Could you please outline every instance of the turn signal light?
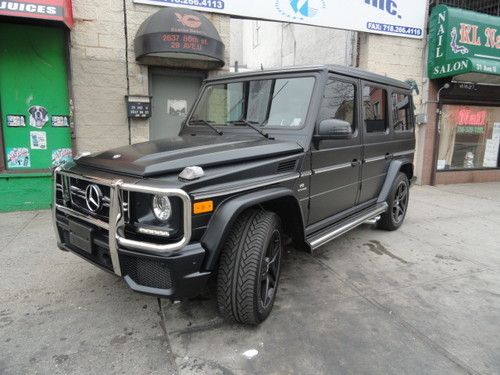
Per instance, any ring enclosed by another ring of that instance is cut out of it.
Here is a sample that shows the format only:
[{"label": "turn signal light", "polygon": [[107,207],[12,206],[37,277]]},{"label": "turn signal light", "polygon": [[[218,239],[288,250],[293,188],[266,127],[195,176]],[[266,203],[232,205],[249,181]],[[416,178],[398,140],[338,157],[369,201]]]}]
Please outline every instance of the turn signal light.
[{"label": "turn signal light", "polygon": [[213,211],[213,201],[211,200],[207,200],[205,201],[195,202],[193,205],[193,213],[195,214],[199,214],[211,212]]}]

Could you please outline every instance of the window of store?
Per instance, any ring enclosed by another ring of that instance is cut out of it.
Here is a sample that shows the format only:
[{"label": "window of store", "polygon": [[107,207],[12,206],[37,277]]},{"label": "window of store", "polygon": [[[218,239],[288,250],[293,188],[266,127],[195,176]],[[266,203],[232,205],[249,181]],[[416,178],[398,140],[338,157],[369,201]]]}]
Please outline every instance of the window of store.
[{"label": "window of store", "polygon": [[492,107],[461,105],[444,105],[440,125],[440,137],[438,163],[438,170],[474,169],[491,168],[500,168],[499,148],[500,136],[500,107]]}]

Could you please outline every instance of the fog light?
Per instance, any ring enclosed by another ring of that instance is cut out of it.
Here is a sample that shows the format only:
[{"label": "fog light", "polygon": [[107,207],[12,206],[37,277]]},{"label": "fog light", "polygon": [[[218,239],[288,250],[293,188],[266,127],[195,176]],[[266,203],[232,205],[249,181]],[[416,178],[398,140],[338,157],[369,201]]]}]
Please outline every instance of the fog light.
[{"label": "fog light", "polygon": [[153,197],[152,206],[155,217],[159,220],[164,222],[168,220],[171,216],[171,204],[169,198],[165,195],[156,195]]}]

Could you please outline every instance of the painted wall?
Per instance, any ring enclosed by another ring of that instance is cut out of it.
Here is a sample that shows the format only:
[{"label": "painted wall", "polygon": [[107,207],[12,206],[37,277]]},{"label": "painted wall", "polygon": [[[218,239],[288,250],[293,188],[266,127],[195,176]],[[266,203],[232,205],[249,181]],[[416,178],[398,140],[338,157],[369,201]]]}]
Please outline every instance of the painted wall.
[{"label": "painted wall", "polygon": [[262,65],[265,69],[295,65],[334,64],[353,65],[355,61],[355,47],[356,33],[347,31],[301,25],[262,21],[240,20],[232,19],[231,24],[231,65],[237,60],[242,69],[256,70],[260,69]]}]

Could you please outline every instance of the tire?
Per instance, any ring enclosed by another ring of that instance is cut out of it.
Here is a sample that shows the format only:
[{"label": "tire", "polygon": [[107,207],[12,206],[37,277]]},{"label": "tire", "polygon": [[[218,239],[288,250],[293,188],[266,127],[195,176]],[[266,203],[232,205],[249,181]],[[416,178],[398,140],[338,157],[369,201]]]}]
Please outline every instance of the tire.
[{"label": "tire", "polygon": [[283,241],[280,218],[273,212],[259,210],[248,210],[238,217],[232,228],[223,248],[219,264],[217,283],[217,303],[220,314],[226,319],[245,324],[256,325],[264,321],[271,312],[276,295],[280,273]]},{"label": "tire", "polygon": [[387,202],[388,206],[388,210],[382,214],[380,219],[378,222],[378,228],[391,231],[397,230],[403,223],[406,215],[409,199],[409,182],[406,174],[399,172],[391,190]]}]

